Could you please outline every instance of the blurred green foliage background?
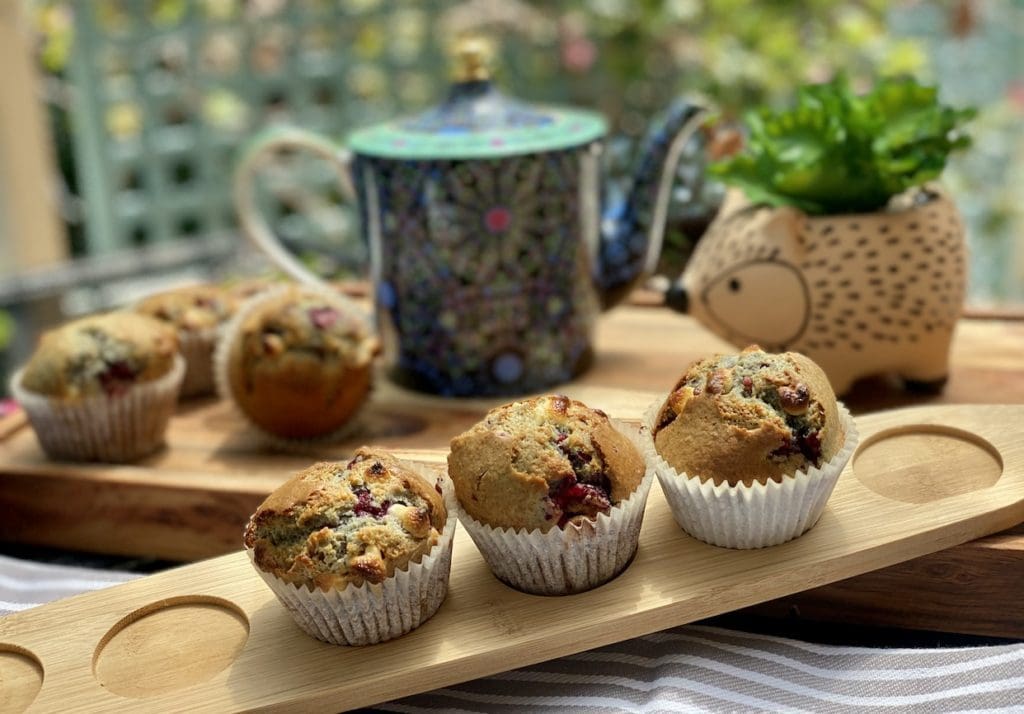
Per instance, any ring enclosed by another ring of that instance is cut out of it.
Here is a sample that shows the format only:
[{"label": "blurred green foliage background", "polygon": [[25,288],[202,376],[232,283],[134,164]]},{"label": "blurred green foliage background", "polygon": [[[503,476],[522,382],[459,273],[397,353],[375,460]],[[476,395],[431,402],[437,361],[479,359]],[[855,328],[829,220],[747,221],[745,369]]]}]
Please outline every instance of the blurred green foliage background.
[{"label": "blurred green foliage background", "polygon": [[[157,0],[144,4],[113,0],[28,0],[38,34],[39,62],[56,82],[75,78],[75,63],[94,61],[111,83],[76,88],[108,97],[101,105],[102,140],[117,144],[146,134],[146,65],[118,55],[76,55],[76,32],[88,31],[122,50],[131,34],[144,32],[145,49],[156,53],[159,76],[185,83],[183,119],[238,144],[268,121],[296,121],[333,133],[425,106],[443,95],[447,75],[443,50],[459,32],[483,32],[498,42],[502,84],[525,98],[590,106],[607,113],[620,137],[609,152],[613,167],[625,175],[633,142],[675,93],[686,92],[707,98],[728,122],[755,105],[788,103],[799,83],[827,80],[840,70],[864,88],[880,76],[908,74],[939,86],[942,100],[955,106],[976,105],[980,114],[970,127],[975,148],[954,160],[945,178],[968,222],[972,252],[971,299],[977,303],[1024,299],[1024,0],[856,1],[798,0],[571,0],[555,3],[514,0],[473,0],[457,3],[369,0]],[[681,186],[674,199],[668,249],[683,258],[693,239],[694,217],[711,211],[719,194],[714,186],[696,191]],[[66,180],[74,195],[79,171],[71,144],[84,140],[73,102],[54,102],[53,120]],[[264,91],[284,75],[313,88],[300,99]],[[79,225],[69,218],[74,251],[88,254],[90,245],[83,229],[91,210],[84,210]],[[281,231],[317,229],[285,210]],[[319,220],[319,226],[342,226],[332,240],[342,240],[350,219]],[[75,21],[85,11],[95,12],[95,24]],[[327,67],[332,74],[329,93],[319,79]],[[102,200],[115,200],[116,176]],[[326,216],[332,209],[329,200],[316,205]],[[148,16],[144,31],[139,26],[140,11]],[[264,92],[256,102],[253,86]]]}]

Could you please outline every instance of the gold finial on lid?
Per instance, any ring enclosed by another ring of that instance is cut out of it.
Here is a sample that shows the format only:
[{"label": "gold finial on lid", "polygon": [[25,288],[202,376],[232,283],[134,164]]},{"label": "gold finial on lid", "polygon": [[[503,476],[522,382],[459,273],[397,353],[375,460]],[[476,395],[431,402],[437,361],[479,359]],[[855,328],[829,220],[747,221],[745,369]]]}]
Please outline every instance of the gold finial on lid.
[{"label": "gold finial on lid", "polygon": [[490,43],[482,37],[476,36],[464,36],[456,40],[453,51],[453,73],[455,81],[460,82],[485,81],[491,78],[491,62],[493,55],[493,49]]}]

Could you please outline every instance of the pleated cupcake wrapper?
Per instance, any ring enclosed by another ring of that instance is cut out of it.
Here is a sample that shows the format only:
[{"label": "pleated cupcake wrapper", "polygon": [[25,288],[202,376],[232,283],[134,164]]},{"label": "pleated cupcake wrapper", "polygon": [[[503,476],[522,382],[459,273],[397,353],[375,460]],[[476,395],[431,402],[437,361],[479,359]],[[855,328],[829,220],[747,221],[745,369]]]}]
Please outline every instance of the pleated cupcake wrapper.
[{"label": "pleated cupcake wrapper", "polygon": [[[545,532],[497,528],[481,523],[460,508],[458,512],[460,520],[497,578],[517,589],[533,594],[562,595],[586,591],[609,581],[626,568],[636,551],[647,498],[654,479],[654,470],[648,467],[640,484],[630,497],[612,508],[608,514],[598,514],[597,519],[588,519],[579,525],[571,524]],[[640,440],[634,429],[613,421],[615,428],[626,436],[642,455]]]},{"label": "pleated cupcake wrapper", "polygon": [[79,461],[128,462],[155,452],[163,444],[167,425],[174,411],[185,370],[185,360],[176,354],[172,368],[167,374],[154,381],[134,384],[123,394],[116,396],[99,395],[73,400],[68,400],[36,394],[21,386],[22,369],[13,376],[10,386],[13,396],[25,410],[43,450],[52,458]]},{"label": "pleated cupcake wrapper", "polygon": [[186,369],[180,392],[181,399],[212,394],[216,392],[213,364],[213,355],[217,342],[219,331],[215,328],[198,331],[178,331],[179,350],[186,362]]},{"label": "pleated cupcake wrapper", "polygon": [[[380,643],[410,632],[434,615],[446,597],[449,581],[454,533],[457,521],[450,482],[444,476],[443,487],[448,516],[437,544],[417,563],[410,563],[406,570],[400,570],[380,584],[369,583],[326,591],[289,583],[254,567],[304,632],[315,638],[332,644],[358,646]],[[418,468],[416,464],[406,464],[422,473],[432,484],[438,475]],[[254,557],[253,550],[246,549],[251,561]]]},{"label": "pleated cupcake wrapper", "polygon": [[[334,444],[354,435],[360,428],[358,417],[362,407],[358,408],[345,423],[335,430],[321,436],[306,438],[288,438],[273,434],[254,422],[248,414],[238,406],[233,396],[228,375],[228,363],[231,343],[238,334],[245,319],[265,301],[272,300],[295,285],[288,284],[270,288],[247,299],[231,319],[224,325],[213,354],[213,374],[217,394],[231,403],[234,409],[259,436],[261,441],[278,451],[301,454],[317,452],[318,447]],[[347,315],[354,315],[366,326],[369,335],[374,333],[372,323],[365,310],[350,299],[331,289],[302,285],[304,290],[316,292],[324,297]]]},{"label": "pleated cupcake wrapper", "polygon": [[842,472],[857,446],[859,438],[855,423],[845,406],[839,404],[839,415],[845,430],[845,441],[834,457],[822,466],[800,471],[777,482],[773,480],[763,483],[755,481],[752,485],[722,483],[717,485],[710,479],[704,481],[676,471],[658,454],[653,437],[655,422],[665,399],[661,398],[645,412],[642,433],[645,461],[655,471],[676,522],[687,534],[712,545],[737,549],[753,549],[780,544],[798,537],[817,523]]}]

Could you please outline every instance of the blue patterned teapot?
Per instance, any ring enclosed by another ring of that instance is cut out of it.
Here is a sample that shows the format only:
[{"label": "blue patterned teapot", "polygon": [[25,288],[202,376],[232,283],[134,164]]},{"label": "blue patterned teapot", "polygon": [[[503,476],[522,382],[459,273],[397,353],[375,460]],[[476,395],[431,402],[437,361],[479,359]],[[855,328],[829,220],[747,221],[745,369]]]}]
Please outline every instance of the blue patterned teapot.
[{"label": "blue patterned teapot", "polygon": [[622,199],[602,207],[601,155],[607,124],[600,115],[575,109],[532,106],[506,97],[491,83],[483,44],[466,40],[457,49],[456,79],[445,102],[420,114],[354,131],[343,148],[322,137],[296,128],[275,128],[248,147],[236,171],[235,194],[243,230],[284,270],[296,279],[315,283],[319,280],[282,248],[256,210],[251,178],[259,153],[280,148],[306,148],[339,163],[344,191],[358,202],[363,235],[369,246],[376,314],[389,373],[396,382],[423,391],[454,396],[527,394],[567,381],[584,370],[592,359],[591,335],[599,312],[619,301],[658,260],[674,172],[682,147],[703,121],[703,109],[681,102],[674,105],[645,141],[638,170]]}]

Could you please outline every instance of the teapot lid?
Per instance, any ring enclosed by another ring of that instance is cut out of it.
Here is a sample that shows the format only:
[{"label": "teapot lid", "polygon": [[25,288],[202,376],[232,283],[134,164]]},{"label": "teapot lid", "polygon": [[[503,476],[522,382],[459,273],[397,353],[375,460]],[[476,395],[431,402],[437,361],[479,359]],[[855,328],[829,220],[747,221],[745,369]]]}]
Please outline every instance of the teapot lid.
[{"label": "teapot lid", "polygon": [[347,141],[349,148],[359,154],[377,157],[412,160],[439,159],[484,159],[564,149],[584,144],[604,136],[607,131],[606,120],[600,115],[589,111],[557,107],[536,106],[507,97],[492,84],[487,64],[487,47],[479,39],[461,41],[456,49],[456,77],[446,101],[419,114],[356,130]]}]

